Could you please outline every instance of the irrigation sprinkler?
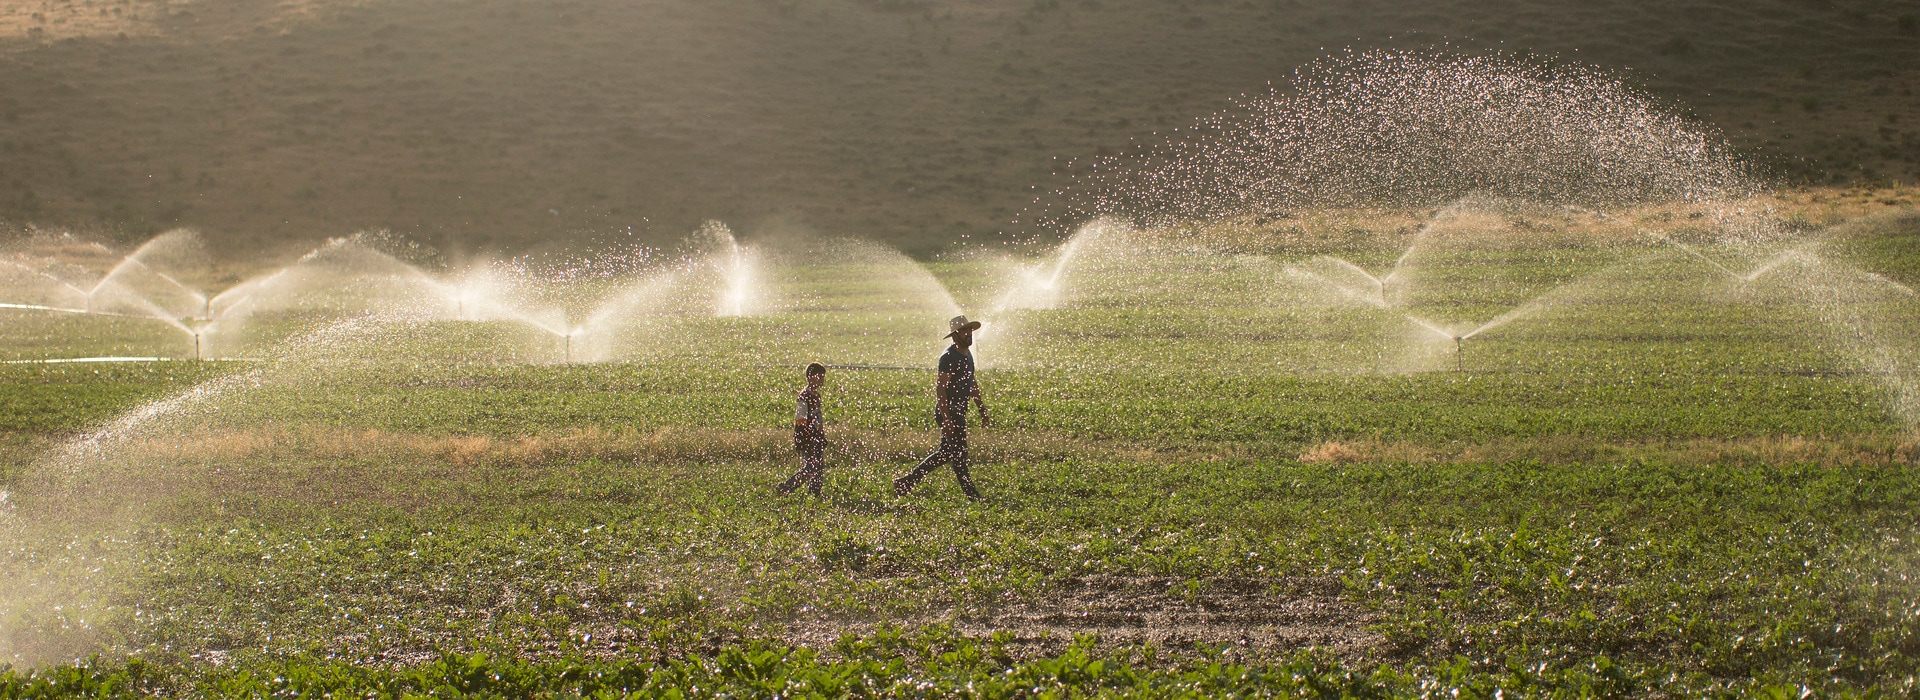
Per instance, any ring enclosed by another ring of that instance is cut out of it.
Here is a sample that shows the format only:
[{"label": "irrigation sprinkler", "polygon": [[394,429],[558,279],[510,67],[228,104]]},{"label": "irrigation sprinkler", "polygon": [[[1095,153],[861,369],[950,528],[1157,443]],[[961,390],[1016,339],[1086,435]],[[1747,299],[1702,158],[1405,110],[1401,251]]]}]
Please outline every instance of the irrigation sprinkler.
[{"label": "irrigation sprinkler", "polygon": [[584,327],[575,327],[561,334],[563,341],[563,363],[568,365],[572,364],[571,353],[572,340],[574,336],[582,334],[585,330]]},{"label": "irrigation sprinkler", "polygon": [[1456,372],[1461,372],[1464,370],[1463,347],[1464,336],[1453,336],[1456,346]]},{"label": "irrigation sprinkler", "polygon": [[194,360],[202,360],[202,354],[201,331],[197,330],[193,332],[194,348]]}]

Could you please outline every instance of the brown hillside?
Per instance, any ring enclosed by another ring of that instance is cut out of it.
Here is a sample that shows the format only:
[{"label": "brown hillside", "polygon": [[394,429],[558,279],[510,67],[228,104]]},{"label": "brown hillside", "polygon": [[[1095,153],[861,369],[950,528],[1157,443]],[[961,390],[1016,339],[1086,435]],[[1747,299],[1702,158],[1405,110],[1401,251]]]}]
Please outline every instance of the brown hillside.
[{"label": "brown hillside", "polygon": [[1332,49],[1387,47],[1530,51],[1606,66],[1725,129],[1737,144],[1785,165],[1788,176],[1826,180],[1920,178],[1920,28],[1913,2],[1798,0],[1674,2],[1512,0],[1487,2],[1095,0],[10,0],[0,11],[0,221],[105,227],[130,237],[177,224],[199,227],[228,254],[294,246],[363,227],[384,227],[458,247],[525,249],[550,241],[624,235],[658,243],[681,237],[703,218],[724,218],[749,235],[781,225],[877,238],[920,252],[997,232],[1066,159],[1111,152],[1216,110]]}]

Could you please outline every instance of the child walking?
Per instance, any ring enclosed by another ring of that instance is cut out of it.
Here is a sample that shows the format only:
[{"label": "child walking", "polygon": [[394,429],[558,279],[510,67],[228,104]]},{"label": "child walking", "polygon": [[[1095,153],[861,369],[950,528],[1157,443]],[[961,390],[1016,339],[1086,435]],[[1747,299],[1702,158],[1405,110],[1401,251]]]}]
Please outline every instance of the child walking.
[{"label": "child walking", "polygon": [[805,372],[805,385],[797,396],[793,438],[795,448],[801,458],[801,468],[778,487],[777,492],[783,495],[790,493],[804,483],[814,496],[820,497],[825,466],[824,459],[825,437],[821,390],[825,380],[826,366],[815,361],[807,366]]}]

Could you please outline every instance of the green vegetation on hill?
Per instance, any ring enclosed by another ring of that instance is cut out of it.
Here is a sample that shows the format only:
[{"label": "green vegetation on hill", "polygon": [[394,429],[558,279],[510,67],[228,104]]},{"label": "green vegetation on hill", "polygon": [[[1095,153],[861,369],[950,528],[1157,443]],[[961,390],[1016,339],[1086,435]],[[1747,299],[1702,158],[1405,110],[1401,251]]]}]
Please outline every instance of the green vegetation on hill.
[{"label": "green vegetation on hill", "polygon": [[0,222],[105,226],[133,237],[175,224],[202,227],[231,258],[369,227],[387,227],[455,249],[525,249],[558,240],[673,242],[707,217],[729,220],[756,236],[797,229],[883,240],[920,253],[991,237],[1072,159],[1118,153],[1285,80],[1296,66],[1345,47],[1524,51],[1603,66],[1689,109],[1798,179],[1822,182],[1920,177],[1920,42],[1911,5],[1880,0],[1648,3],[1600,2],[1397,3],[1059,0],[881,1],[857,0],[556,0],[535,6],[509,0],[256,3],[238,1],[67,0],[0,9]]}]

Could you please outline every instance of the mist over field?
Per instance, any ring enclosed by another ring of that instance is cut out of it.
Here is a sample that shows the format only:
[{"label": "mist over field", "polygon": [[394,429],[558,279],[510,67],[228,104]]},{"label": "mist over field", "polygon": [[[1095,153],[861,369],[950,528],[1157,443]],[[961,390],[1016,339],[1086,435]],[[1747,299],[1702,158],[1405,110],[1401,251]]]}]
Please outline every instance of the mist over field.
[{"label": "mist over field", "polygon": [[748,237],[796,231],[875,239],[920,255],[956,244],[1065,233],[1015,222],[1037,195],[1059,187],[1073,163],[1122,154],[1288,80],[1298,66],[1350,48],[1530,54],[1604,69],[1725,132],[1734,146],[1788,183],[1912,182],[1920,172],[1920,22],[1911,3],[1870,1],[1401,3],[1058,0],[563,0],[535,3],[493,0],[16,0],[0,11],[0,223],[86,229],[132,242],[176,225],[198,228],[224,256],[298,252],[327,237],[378,227],[452,250],[521,250],[615,240],[662,244],[682,238],[706,218],[730,221]]},{"label": "mist over field", "polygon": [[1920,685],[1920,130],[1920,19],[1912,2],[1366,2],[1178,0],[0,0],[0,697],[1366,697],[1912,697]]}]

